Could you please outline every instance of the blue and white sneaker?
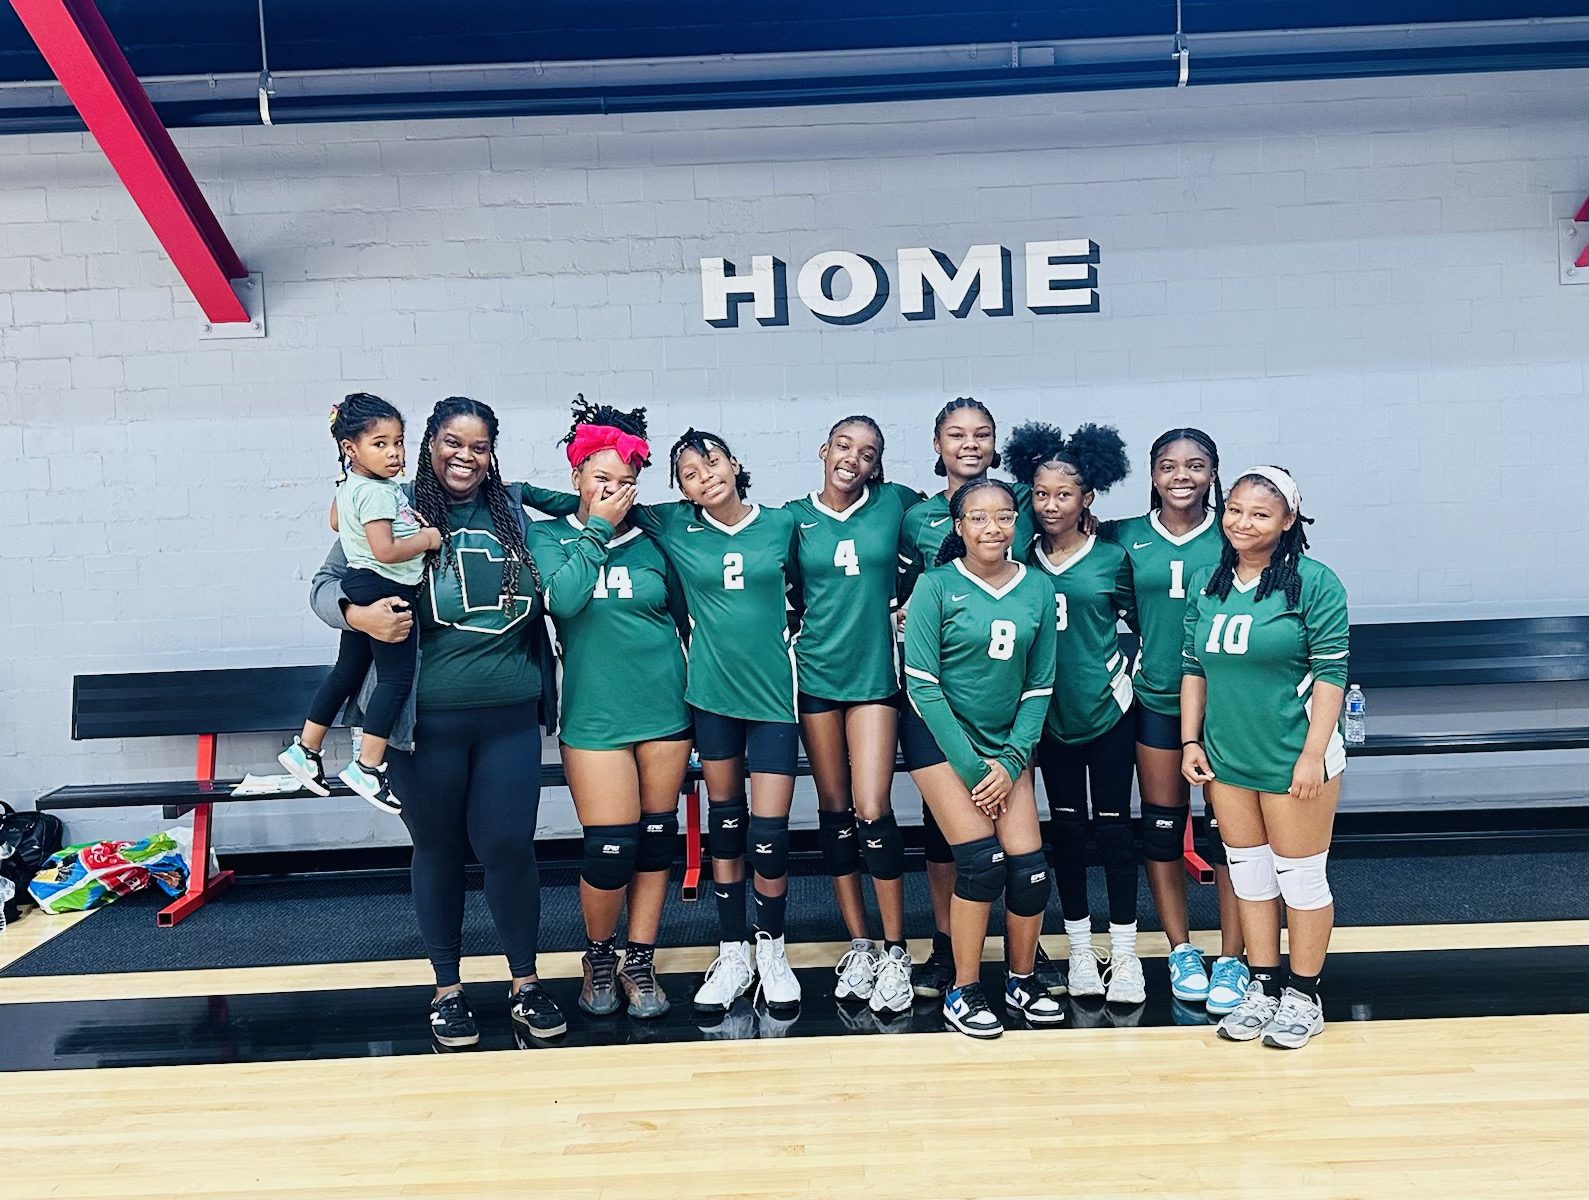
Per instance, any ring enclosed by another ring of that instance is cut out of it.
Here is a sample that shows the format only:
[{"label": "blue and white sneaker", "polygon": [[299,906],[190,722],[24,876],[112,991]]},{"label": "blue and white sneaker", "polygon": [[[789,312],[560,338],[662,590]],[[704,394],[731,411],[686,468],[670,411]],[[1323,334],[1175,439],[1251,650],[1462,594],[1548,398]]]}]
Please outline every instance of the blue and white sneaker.
[{"label": "blue and white sneaker", "polygon": [[321,752],[305,746],[299,737],[295,736],[292,744],[279,754],[277,761],[292,778],[308,791],[318,796],[330,796],[331,790],[325,774]]},{"label": "blue and white sneaker", "polygon": [[1029,1024],[1036,1026],[1056,1025],[1064,1021],[1066,1014],[1064,1006],[1050,996],[1039,983],[1035,974],[1023,976],[1007,972],[1005,995],[1006,1009],[1021,1014]]},{"label": "blue and white sneaker", "polygon": [[1224,956],[1216,959],[1211,971],[1206,1009],[1210,1015],[1223,1016],[1233,1012],[1241,1005],[1250,981],[1250,973],[1246,965],[1237,957]]},{"label": "blue and white sneaker", "polygon": [[1190,943],[1181,943],[1173,948],[1169,955],[1168,963],[1172,995],[1179,1000],[1191,1002],[1205,1002],[1209,997],[1210,983],[1201,954]]},{"label": "blue and white sneaker", "polygon": [[992,1039],[1001,1036],[1004,1031],[1003,1024],[990,1007],[980,982],[974,982],[963,986],[950,988],[945,995],[943,1007],[944,1019],[950,1026],[968,1036],[980,1039]]},{"label": "blue and white sneaker", "polygon": [[340,772],[339,777],[350,789],[376,807],[391,814],[401,814],[401,802],[392,792],[387,781],[385,763],[378,767],[369,767],[355,760]]}]

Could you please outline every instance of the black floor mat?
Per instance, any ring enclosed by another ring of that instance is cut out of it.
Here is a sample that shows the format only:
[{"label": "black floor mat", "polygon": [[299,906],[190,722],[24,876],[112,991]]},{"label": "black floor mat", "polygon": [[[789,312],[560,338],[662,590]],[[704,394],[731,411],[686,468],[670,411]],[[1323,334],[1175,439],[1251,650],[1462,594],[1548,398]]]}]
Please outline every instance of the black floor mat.
[{"label": "black floor mat", "polygon": [[[241,879],[231,890],[173,929],[157,929],[154,915],[165,899],[148,893],[123,900],[10,964],[0,976],[66,975],[422,958],[405,876],[389,874],[327,879],[301,878]],[[1333,855],[1329,869],[1341,926],[1582,919],[1589,910],[1589,857],[1581,850],[1533,850],[1526,852],[1408,853],[1393,848]],[[826,876],[799,874],[792,877],[787,936],[794,942],[845,939]],[[562,866],[543,873],[541,932],[544,951],[582,949],[584,936],[573,872]],[[709,891],[694,905],[678,901],[676,872],[659,936],[661,945],[705,945],[717,941],[716,912]],[[470,876],[463,931],[463,953],[474,956],[499,952],[477,873]],[[931,926],[925,879],[917,869],[906,876],[907,932],[922,937]],[[1217,922],[1214,889],[1191,886],[1189,900],[1193,929],[1208,929]],[[1107,909],[1100,871],[1090,871],[1092,913],[1101,929]],[[1144,880],[1138,891],[1142,930],[1159,929]],[[1061,929],[1057,899],[1051,902],[1045,930]],[[28,921],[51,919],[34,913]]]}]

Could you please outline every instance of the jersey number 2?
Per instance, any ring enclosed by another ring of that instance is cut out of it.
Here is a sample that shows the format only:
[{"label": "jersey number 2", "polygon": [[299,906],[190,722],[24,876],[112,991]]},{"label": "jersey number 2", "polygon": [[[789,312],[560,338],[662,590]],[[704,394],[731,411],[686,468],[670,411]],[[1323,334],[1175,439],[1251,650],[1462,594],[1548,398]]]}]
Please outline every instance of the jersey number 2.
[{"label": "jersey number 2", "polygon": [[593,594],[594,599],[606,598],[613,592],[621,599],[630,599],[634,596],[629,569],[625,566],[601,567]]},{"label": "jersey number 2", "polygon": [[998,660],[1010,660],[1014,653],[1017,630],[1015,623],[1007,620],[994,620],[991,624],[988,657]]},{"label": "jersey number 2", "polygon": [[745,585],[743,577],[744,567],[744,559],[743,554],[736,552],[728,552],[723,557],[723,587],[728,590],[743,590]]},{"label": "jersey number 2", "polygon": [[1253,616],[1249,614],[1240,614],[1227,618],[1227,613],[1214,615],[1205,651],[1212,653],[1246,654],[1248,647]]},{"label": "jersey number 2", "polygon": [[851,576],[860,575],[860,568],[853,539],[844,539],[837,544],[833,561],[835,566],[843,569],[844,574]]}]

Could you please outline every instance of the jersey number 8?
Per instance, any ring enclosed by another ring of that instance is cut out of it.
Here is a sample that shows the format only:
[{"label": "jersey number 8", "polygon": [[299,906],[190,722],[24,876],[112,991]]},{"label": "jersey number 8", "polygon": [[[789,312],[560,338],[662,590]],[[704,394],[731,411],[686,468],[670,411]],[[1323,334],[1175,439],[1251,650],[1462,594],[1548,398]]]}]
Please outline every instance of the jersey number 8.
[{"label": "jersey number 8", "polygon": [[988,657],[998,660],[1008,660],[1013,657],[1017,632],[1017,628],[1014,622],[1007,620],[994,620],[991,624]]},{"label": "jersey number 8", "polygon": [[620,599],[632,599],[633,589],[629,569],[625,566],[617,565],[610,567],[602,567],[599,571],[598,579],[593,594],[593,599],[604,599],[614,592]]},{"label": "jersey number 8", "polygon": [[1250,613],[1231,616],[1222,613],[1214,615],[1205,651],[1212,653],[1246,654],[1248,647],[1253,617]]},{"label": "jersey number 8", "polygon": [[836,548],[833,562],[835,567],[843,568],[844,575],[855,576],[861,574],[854,539],[846,539],[839,542]]},{"label": "jersey number 8", "polygon": [[723,557],[723,587],[728,590],[743,590],[745,585],[743,577],[744,567],[744,559],[743,554],[736,552],[728,552]]}]

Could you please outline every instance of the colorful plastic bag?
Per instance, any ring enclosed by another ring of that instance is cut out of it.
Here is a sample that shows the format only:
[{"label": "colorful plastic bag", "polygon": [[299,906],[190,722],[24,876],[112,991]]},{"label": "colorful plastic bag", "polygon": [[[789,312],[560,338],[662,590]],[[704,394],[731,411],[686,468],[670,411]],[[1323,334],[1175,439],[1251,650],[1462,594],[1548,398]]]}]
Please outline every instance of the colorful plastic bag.
[{"label": "colorful plastic bag", "polygon": [[86,910],[148,887],[152,882],[172,898],[181,894],[186,886],[192,832],[180,826],[138,841],[107,841],[69,846],[51,856],[29,885],[29,891],[43,913],[57,913]]}]

